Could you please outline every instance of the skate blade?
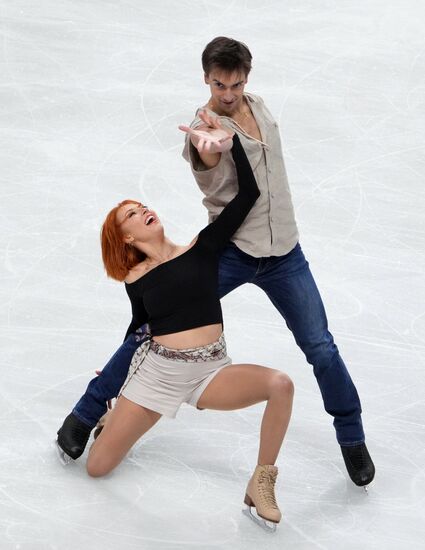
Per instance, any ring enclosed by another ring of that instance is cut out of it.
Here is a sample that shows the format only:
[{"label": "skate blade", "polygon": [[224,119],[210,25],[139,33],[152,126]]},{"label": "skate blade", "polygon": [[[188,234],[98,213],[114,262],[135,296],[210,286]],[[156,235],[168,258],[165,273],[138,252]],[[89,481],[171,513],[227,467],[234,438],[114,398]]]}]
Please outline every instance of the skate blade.
[{"label": "skate blade", "polygon": [[242,510],[242,513],[255,523],[265,531],[269,533],[273,533],[276,531],[277,525],[276,523],[268,521],[253,513],[250,506],[248,506]]},{"label": "skate blade", "polygon": [[364,487],[363,485],[363,489],[367,496],[368,494],[369,496],[369,485],[365,485]]},{"label": "skate blade", "polygon": [[73,459],[63,451],[63,450],[59,445],[56,439],[54,443],[58,456],[59,460],[63,466],[66,466],[73,461]]},{"label": "skate blade", "polygon": [[372,488],[373,488],[374,482],[374,480],[371,481],[371,482],[365,485],[361,486],[361,489],[367,494],[365,495],[369,495],[369,489]]}]

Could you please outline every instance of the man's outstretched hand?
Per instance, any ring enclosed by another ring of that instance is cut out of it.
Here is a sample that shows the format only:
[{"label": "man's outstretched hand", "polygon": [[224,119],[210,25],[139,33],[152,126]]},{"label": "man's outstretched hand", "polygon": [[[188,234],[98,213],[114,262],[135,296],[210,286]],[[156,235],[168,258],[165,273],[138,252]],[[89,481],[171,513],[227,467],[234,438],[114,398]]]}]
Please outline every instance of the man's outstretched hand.
[{"label": "man's outstretched hand", "polygon": [[230,150],[233,144],[232,139],[234,131],[223,128],[218,117],[213,117],[202,111],[199,115],[204,124],[196,129],[193,129],[184,125],[179,125],[179,129],[187,133],[191,136],[191,141],[198,151],[200,153],[205,153],[209,154],[220,153]]}]

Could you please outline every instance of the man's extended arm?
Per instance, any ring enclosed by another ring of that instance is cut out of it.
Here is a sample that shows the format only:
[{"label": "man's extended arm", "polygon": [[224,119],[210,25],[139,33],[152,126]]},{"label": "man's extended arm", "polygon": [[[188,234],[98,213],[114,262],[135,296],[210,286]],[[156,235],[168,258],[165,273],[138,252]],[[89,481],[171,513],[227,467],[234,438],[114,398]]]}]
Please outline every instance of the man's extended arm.
[{"label": "man's extended arm", "polygon": [[218,117],[211,117],[204,110],[198,115],[204,124],[194,129],[181,125],[180,129],[190,134],[191,143],[196,149],[202,162],[207,169],[215,167],[219,162],[221,157],[221,153],[229,150],[232,146],[231,138],[235,132],[223,128]]}]

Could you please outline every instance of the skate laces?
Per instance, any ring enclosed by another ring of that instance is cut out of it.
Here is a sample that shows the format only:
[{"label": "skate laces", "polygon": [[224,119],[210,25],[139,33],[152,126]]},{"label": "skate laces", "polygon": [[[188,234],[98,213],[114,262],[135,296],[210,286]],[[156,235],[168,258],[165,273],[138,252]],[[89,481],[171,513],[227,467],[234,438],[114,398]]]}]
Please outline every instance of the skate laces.
[{"label": "skate laces", "polygon": [[90,435],[91,429],[90,427],[86,425],[82,422],[75,418],[71,417],[65,420],[64,424],[60,430],[60,434],[62,435],[67,432],[72,438],[78,441],[87,441]]},{"label": "skate laces", "polygon": [[366,467],[370,462],[364,445],[359,445],[349,450],[348,454],[351,462],[356,469],[362,469]]},{"label": "skate laces", "polygon": [[268,505],[274,508],[278,509],[277,503],[275,498],[274,487],[276,480],[277,476],[277,472],[272,472],[264,470],[260,474],[258,479],[259,491],[261,497],[266,503]]},{"label": "skate laces", "polygon": [[89,437],[90,433],[89,429],[87,429],[81,426],[76,425],[72,427],[71,432],[73,437],[83,440]]}]

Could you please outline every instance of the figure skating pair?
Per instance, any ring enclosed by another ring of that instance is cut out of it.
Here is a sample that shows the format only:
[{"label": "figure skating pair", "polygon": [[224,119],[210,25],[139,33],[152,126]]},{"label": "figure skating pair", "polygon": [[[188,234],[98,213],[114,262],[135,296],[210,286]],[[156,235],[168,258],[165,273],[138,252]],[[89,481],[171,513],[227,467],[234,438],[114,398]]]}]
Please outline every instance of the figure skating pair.
[{"label": "figure skating pair", "polygon": [[[216,220],[225,205],[229,205],[238,190],[237,172],[233,156],[229,149],[230,141],[223,133],[223,128],[236,133],[243,145],[260,191],[260,196],[230,240],[220,251],[218,266],[218,292],[219,298],[246,282],[254,283],[264,291],[281,314],[299,346],[312,366],[323,398],[325,410],[333,416],[336,435],[349,476],[356,485],[366,486],[373,480],[375,468],[367,449],[362,425],[360,400],[351,378],[328,329],[326,315],[319,293],[300,245],[282,153],[278,126],[260,97],[244,92],[251,66],[251,55],[246,45],[233,39],[218,37],[208,44],[201,57],[206,82],[211,92],[211,98],[198,112],[191,126],[191,137],[187,138],[183,154],[189,162],[196,181],[205,196],[203,201],[209,212],[210,221]],[[71,457],[78,458],[84,450],[91,431],[105,412],[107,400],[116,397],[125,380],[134,353],[147,337],[143,317],[135,316],[123,344],[98,377],[90,382],[86,392],[66,419],[59,433],[58,442]],[[148,266],[174,259],[184,247],[165,249],[166,255],[145,258]],[[131,240],[125,253],[132,256],[133,266],[144,261],[136,246],[131,247]],[[126,280],[126,274],[121,273],[110,275],[120,280]],[[253,502],[247,490],[246,502]],[[218,115],[222,126],[215,121]]]}]

